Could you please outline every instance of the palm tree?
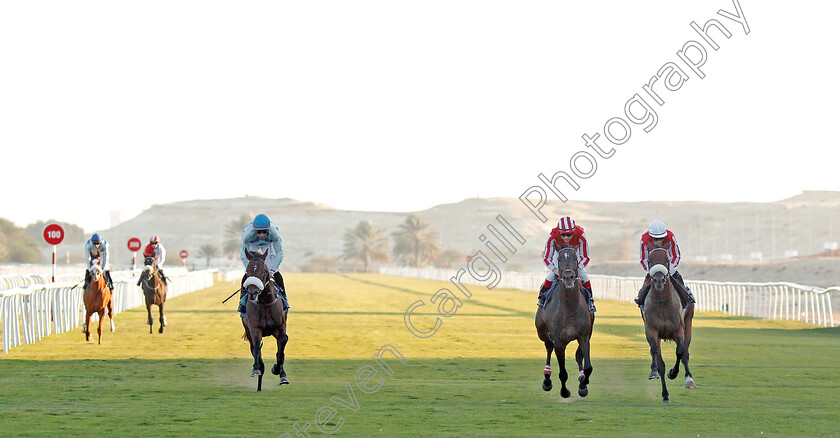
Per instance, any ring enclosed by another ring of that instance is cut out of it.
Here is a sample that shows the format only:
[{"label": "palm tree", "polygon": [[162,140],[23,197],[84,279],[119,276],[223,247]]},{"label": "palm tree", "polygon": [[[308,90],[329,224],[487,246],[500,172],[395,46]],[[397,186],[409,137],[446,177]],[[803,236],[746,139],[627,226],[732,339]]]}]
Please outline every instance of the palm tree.
[{"label": "palm tree", "polygon": [[242,234],[245,227],[252,222],[252,218],[250,214],[242,214],[239,218],[229,221],[225,228],[225,234],[226,238],[223,249],[225,253],[239,253]]},{"label": "palm tree", "polygon": [[364,271],[368,272],[368,267],[371,262],[388,261],[389,257],[386,250],[387,238],[384,231],[376,228],[369,219],[368,221],[362,221],[353,229],[348,229],[344,236],[344,249],[342,257],[346,260],[356,260],[361,261],[364,265]]},{"label": "palm tree", "polygon": [[422,217],[418,214],[414,214],[406,218],[405,222],[399,226],[399,230],[392,233],[395,239],[395,243],[393,251],[395,255],[407,255],[409,258],[408,263],[410,266],[419,267],[425,264],[428,260],[432,259],[437,255],[439,251],[436,244],[438,234],[430,230],[430,224],[424,221]]},{"label": "palm tree", "polygon": [[206,266],[210,267],[209,266],[209,262],[210,258],[217,255],[217,249],[214,245],[210,244],[205,244],[200,247],[199,254],[200,257],[205,257],[206,261]]}]

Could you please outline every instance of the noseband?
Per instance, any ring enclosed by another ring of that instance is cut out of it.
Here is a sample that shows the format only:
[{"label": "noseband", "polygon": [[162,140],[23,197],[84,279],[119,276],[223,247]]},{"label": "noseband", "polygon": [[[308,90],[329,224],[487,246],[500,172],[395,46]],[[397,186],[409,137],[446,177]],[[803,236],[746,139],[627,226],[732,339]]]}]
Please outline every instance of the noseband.
[{"label": "noseband", "polygon": [[[263,265],[261,268],[256,264],[249,264],[247,271],[249,275],[246,279],[243,285],[250,301],[257,303],[262,295],[264,293],[268,293],[271,301],[263,305],[270,305],[277,301],[278,297],[275,293],[272,297],[273,292],[270,285],[270,279],[267,268]],[[254,286],[253,288],[249,286]]]}]

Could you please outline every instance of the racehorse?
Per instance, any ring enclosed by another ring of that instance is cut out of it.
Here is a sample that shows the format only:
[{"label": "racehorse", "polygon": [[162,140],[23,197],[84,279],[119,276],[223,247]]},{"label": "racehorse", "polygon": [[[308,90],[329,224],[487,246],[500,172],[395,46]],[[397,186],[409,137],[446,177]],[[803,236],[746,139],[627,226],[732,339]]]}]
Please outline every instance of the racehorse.
[{"label": "racehorse", "polygon": [[260,251],[253,253],[246,250],[246,256],[249,260],[243,285],[244,292],[247,293],[246,310],[246,317],[242,318],[245,335],[249,342],[252,354],[255,360],[251,377],[258,377],[258,384],[257,391],[261,391],[262,379],[264,372],[264,363],[261,356],[262,340],[263,336],[274,336],[277,341],[277,362],[271,369],[272,373],[280,376],[280,385],[290,383],[283,368],[284,360],[284,352],[288,339],[286,331],[287,313],[283,308],[283,301],[280,297],[278,286],[271,282],[269,272],[264,261],[268,253]]},{"label": "racehorse", "polygon": [[[650,353],[652,358],[650,379],[655,379],[665,375],[665,365],[661,352],[661,340],[676,341],[676,364],[668,373],[668,379],[675,379],[679,373],[679,366],[681,361],[685,368],[686,388],[691,389],[696,387],[689,368],[689,347],[691,340],[691,331],[694,312],[694,303],[690,304],[684,312],[678,295],[670,283],[669,268],[669,257],[667,251],[662,248],[656,248],[651,251],[648,257],[649,274],[652,282],[650,291],[644,302],[643,317],[646,337],[650,347]],[[661,377],[663,403],[669,403],[669,395],[664,377]]]},{"label": "racehorse", "polygon": [[590,359],[590,342],[594,321],[594,314],[590,313],[588,304],[581,291],[581,284],[578,278],[578,259],[576,251],[567,245],[560,247],[558,262],[558,278],[550,291],[543,310],[539,308],[534,319],[539,338],[544,342],[547,355],[542,387],[546,392],[552,389],[550,360],[553,349],[558,362],[562,387],[561,396],[568,399],[570,392],[566,386],[568,376],[565,366],[565,348],[571,341],[576,340],[578,344],[575,357],[579,370],[578,378],[579,384],[578,394],[582,397],[588,396],[589,377],[593,370]]},{"label": "racehorse", "polygon": [[98,335],[98,344],[101,344],[102,323],[106,309],[110,320],[110,330],[115,332],[115,327],[113,319],[113,307],[112,292],[108,286],[103,274],[103,270],[97,262],[90,267],[91,279],[90,283],[84,292],[83,299],[86,310],[86,315],[82,330],[85,335],[85,341],[90,341],[90,322],[92,314],[97,313],[99,317],[99,323],[97,331]]},{"label": "racehorse", "polygon": [[153,321],[151,313],[151,305],[155,304],[159,307],[160,324],[159,333],[163,333],[166,325],[166,318],[164,314],[164,306],[167,295],[167,285],[162,281],[155,262],[154,257],[146,256],[144,262],[144,269],[140,279],[142,289],[144,294],[148,317],[147,323],[150,327],[150,334],[152,333],[153,327]]}]

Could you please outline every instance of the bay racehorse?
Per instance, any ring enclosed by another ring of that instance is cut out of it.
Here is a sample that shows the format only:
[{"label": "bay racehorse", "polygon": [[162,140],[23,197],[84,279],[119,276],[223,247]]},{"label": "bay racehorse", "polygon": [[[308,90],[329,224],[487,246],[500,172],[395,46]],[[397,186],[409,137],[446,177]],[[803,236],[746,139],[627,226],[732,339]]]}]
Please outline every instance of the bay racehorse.
[{"label": "bay racehorse", "polygon": [[283,302],[276,284],[270,281],[271,277],[264,261],[268,253],[260,251],[255,253],[246,250],[246,256],[249,260],[243,285],[243,291],[247,294],[246,307],[246,317],[242,318],[245,335],[249,342],[254,360],[253,370],[251,376],[258,377],[258,391],[261,391],[262,378],[264,373],[264,364],[261,356],[262,338],[266,336],[275,336],[277,343],[277,362],[272,368],[272,373],[280,376],[280,385],[290,383],[283,368],[284,360],[284,352],[288,339],[286,331],[287,319],[287,311],[284,311]]},{"label": "bay racehorse", "polygon": [[97,313],[99,318],[98,332],[98,344],[101,344],[102,324],[106,310],[110,320],[110,330],[115,332],[115,327],[113,319],[113,298],[112,293],[105,279],[102,268],[97,262],[90,267],[91,280],[83,295],[83,299],[86,311],[86,315],[82,329],[86,341],[90,341],[90,322],[92,314]]},{"label": "bay racehorse", "polygon": [[671,284],[669,273],[669,257],[667,251],[662,248],[656,248],[649,253],[648,262],[651,285],[650,291],[644,302],[642,315],[645,327],[645,334],[650,347],[650,353],[652,358],[650,379],[661,378],[663,402],[669,403],[669,396],[664,377],[665,365],[661,352],[661,340],[668,340],[676,342],[676,362],[674,366],[668,373],[668,378],[675,379],[679,374],[680,361],[685,368],[686,388],[692,389],[696,387],[689,368],[689,349],[694,311],[694,303],[690,304],[684,311],[677,293]]},{"label": "bay racehorse", "polygon": [[581,290],[582,286],[578,278],[578,259],[576,251],[567,245],[562,245],[558,255],[558,278],[548,293],[544,309],[538,309],[535,318],[535,324],[539,338],[544,342],[547,355],[542,387],[546,392],[552,389],[550,360],[553,350],[557,359],[560,372],[561,394],[562,398],[569,398],[570,392],[566,386],[568,376],[565,366],[565,349],[570,342],[577,341],[578,345],[575,356],[579,371],[578,377],[579,385],[578,394],[582,397],[588,396],[589,377],[593,370],[590,359],[590,343],[594,321],[594,314],[590,313],[588,304]]},{"label": "bay racehorse", "polygon": [[151,307],[153,304],[158,306],[159,310],[159,323],[160,321],[159,333],[163,333],[166,325],[166,318],[164,312],[164,306],[167,295],[167,286],[162,280],[156,265],[154,257],[146,256],[144,262],[144,269],[139,280],[144,294],[148,317],[147,323],[150,327],[150,334],[152,333],[153,327],[153,321],[151,313]]}]

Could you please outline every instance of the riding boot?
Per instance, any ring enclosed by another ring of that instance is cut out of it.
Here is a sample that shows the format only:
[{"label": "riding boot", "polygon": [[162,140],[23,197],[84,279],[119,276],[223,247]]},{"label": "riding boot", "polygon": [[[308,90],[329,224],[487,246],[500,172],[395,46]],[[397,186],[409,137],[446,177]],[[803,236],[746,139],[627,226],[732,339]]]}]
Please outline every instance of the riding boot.
[{"label": "riding boot", "polygon": [[88,287],[91,281],[91,276],[90,271],[86,271],[84,281],[84,286],[83,290],[86,290]]},{"label": "riding boot", "polygon": [[142,272],[138,279],[137,284],[137,286],[140,286],[143,279],[143,275]]},{"label": "riding boot", "polygon": [[646,275],[643,286],[639,291],[637,298],[633,301],[640,307],[638,308],[643,309],[644,303],[651,286],[651,279],[649,275]]},{"label": "riding boot", "polygon": [[677,291],[684,309],[690,305],[696,302],[693,295],[689,289],[685,285],[681,275],[677,272],[673,272],[675,273],[669,277],[671,277],[671,282],[675,287]]},{"label": "riding boot", "polygon": [[246,305],[247,295],[243,292],[241,292],[241,296],[237,310],[239,312],[240,316],[244,318],[245,317],[247,316],[246,309]]},{"label": "riding boot", "polygon": [[165,285],[168,285],[168,279],[160,267],[158,267],[158,272],[160,277],[162,281]]},{"label": "riding boot", "polygon": [[279,271],[273,274],[273,278],[275,282],[278,286],[284,306],[284,311],[287,311],[290,307],[287,296],[286,292],[283,278]]},{"label": "riding boot", "polygon": [[544,308],[545,304],[545,293],[549,290],[550,286],[541,285],[539,292],[538,300],[537,304],[539,308]]},{"label": "riding boot", "polygon": [[113,282],[110,275],[110,271],[105,271],[104,274],[105,278],[109,288],[113,294],[114,291]]},{"label": "riding boot", "polygon": [[596,309],[594,303],[594,295],[591,290],[585,287],[581,287],[581,292],[584,296],[587,301],[588,306],[590,311],[590,313],[595,313]]},{"label": "riding boot", "polygon": [[246,301],[246,295],[244,289],[244,282],[248,276],[247,272],[243,277],[241,281],[240,294],[240,301],[237,310],[240,314],[240,316],[245,317],[246,315],[246,309],[245,305]]}]

